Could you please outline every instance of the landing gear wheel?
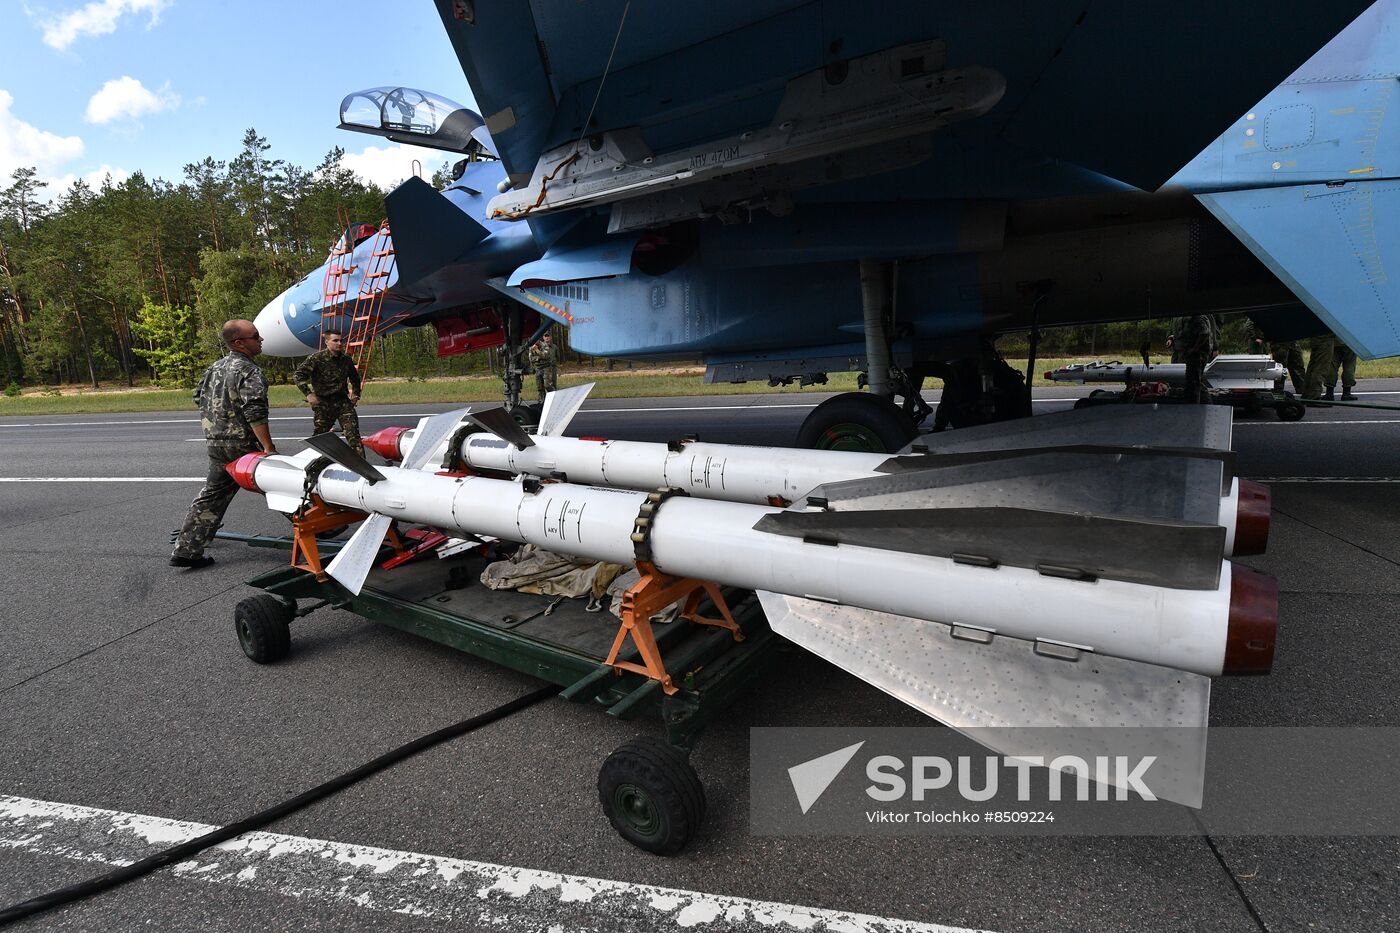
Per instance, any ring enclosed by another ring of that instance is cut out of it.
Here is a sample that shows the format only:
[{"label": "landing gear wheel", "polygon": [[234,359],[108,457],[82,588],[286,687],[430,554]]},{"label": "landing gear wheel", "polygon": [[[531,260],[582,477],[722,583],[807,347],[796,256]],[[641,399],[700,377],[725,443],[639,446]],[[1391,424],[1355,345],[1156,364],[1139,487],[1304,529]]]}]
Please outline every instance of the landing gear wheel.
[{"label": "landing gear wheel", "polygon": [[705,803],[703,788],[686,754],[661,741],[643,738],[632,741],[615,750],[604,762],[597,777],[600,803],[611,824],[623,838],[642,849],[660,855],[674,855],[684,848],[697,832],[704,815]]},{"label": "landing gear wheel", "polygon": [[866,393],[843,393],[823,402],[807,416],[798,432],[797,443],[799,447],[834,450],[893,453],[908,444],[916,434],[916,428],[911,419],[892,402],[884,398]]},{"label": "landing gear wheel", "polygon": [[543,403],[523,403],[513,407],[509,411],[512,418],[522,427],[533,428],[538,427],[541,420],[543,408]]},{"label": "landing gear wheel", "polygon": [[241,647],[247,657],[258,664],[269,664],[286,656],[290,649],[290,624],[294,613],[283,601],[272,595],[264,593],[241,600],[235,608],[235,630]]},{"label": "landing gear wheel", "polygon": [[1285,401],[1281,401],[1275,407],[1276,416],[1281,421],[1292,422],[1301,420],[1306,415],[1306,407],[1304,403],[1291,397]]}]

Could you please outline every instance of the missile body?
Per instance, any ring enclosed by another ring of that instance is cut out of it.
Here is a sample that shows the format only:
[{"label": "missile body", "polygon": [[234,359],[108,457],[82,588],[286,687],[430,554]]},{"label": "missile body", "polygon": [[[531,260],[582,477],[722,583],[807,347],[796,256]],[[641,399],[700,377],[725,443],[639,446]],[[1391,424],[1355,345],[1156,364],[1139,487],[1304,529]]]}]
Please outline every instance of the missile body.
[{"label": "missile body", "polygon": [[[473,470],[563,478],[571,482],[640,490],[680,488],[693,497],[756,504],[796,502],[816,488],[833,483],[887,476],[897,459],[886,454],[685,442],[669,444],[533,435],[531,446],[522,448],[490,433],[475,433],[462,438],[458,452],[463,463]],[[1236,478],[1222,496],[1208,489],[1184,514],[1169,516],[1219,524],[1226,529],[1225,556],[1262,553],[1267,539],[1270,509],[1267,487]],[[388,460],[401,460],[413,451],[417,429],[386,428],[366,439],[365,444]],[[1079,498],[1063,500],[1059,508],[1087,512],[1105,509],[1102,489],[1083,488]],[[928,467],[938,467],[939,454],[925,456]],[[1136,514],[1149,518],[1163,517],[1146,507]],[[434,469],[442,459],[443,450],[428,459]]]},{"label": "missile body", "polygon": [[[651,561],[666,574],[881,612],[960,627],[977,636],[995,634],[1209,675],[1266,671],[1272,659],[1276,598],[1272,579],[1222,561],[1214,585],[1184,589],[1104,579],[1067,579],[1022,566],[978,566],[924,554],[814,540],[756,529],[762,519],[786,512],[775,507],[677,496],[668,499],[641,523],[647,492],[562,482],[531,485],[477,476],[453,477],[414,469],[380,468],[385,479],[374,483],[334,465],[321,471],[314,489],[326,502],[434,527],[528,543],[561,553],[624,564],[637,560],[635,532],[644,530]],[[241,486],[269,494],[269,503],[288,501],[302,492],[305,462],[291,457],[249,454],[229,467]]]}]

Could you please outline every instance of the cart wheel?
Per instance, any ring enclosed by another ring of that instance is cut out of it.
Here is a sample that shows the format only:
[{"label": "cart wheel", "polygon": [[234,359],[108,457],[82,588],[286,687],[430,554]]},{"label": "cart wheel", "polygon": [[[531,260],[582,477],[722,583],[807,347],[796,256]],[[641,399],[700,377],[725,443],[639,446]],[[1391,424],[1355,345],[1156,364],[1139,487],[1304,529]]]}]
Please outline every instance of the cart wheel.
[{"label": "cart wheel", "polygon": [[660,855],[672,855],[684,848],[698,830],[705,811],[705,799],[702,785],[684,753],[663,742],[643,738],[627,743],[610,754],[600,769],[598,781],[599,799],[610,822],[623,838],[642,849]]},{"label": "cart wheel", "polygon": [[1290,422],[1302,420],[1306,412],[1306,407],[1303,402],[1292,398],[1279,403],[1275,406],[1275,412],[1279,420]]},{"label": "cart wheel", "polygon": [[290,637],[289,624],[293,616],[292,611],[277,597],[265,593],[240,600],[235,609],[235,629],[242,649],[248,658],[259,664],[268,664],[285,657],[290,648]]}]

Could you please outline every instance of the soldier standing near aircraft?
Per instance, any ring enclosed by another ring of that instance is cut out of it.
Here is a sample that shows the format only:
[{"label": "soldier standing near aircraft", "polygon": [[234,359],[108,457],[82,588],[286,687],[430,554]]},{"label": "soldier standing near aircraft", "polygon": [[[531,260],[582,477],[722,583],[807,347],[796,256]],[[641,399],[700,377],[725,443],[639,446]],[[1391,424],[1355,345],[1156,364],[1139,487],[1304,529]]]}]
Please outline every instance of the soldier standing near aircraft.
[{"label": "soldier standing near aircraft", "polygon": [[1332,371],[1336,339],[1330,332],[1325,335],[1311,338],[1308,342],[1308,361],[1302,398],[1309,400],[1321,400],[1323,386],[1327,382]]},{"label": "soldier standing near aircraft", "polygon": [[539,401],[543,402],[547,393],[557,388],[557,348],[553,345],[551,335],[547,333],[529,350],[529,363],[534,372]]},{"label": "soldier standing near aircraft", "polygon": [[277,453],[268,426],[269,405],[266,379],[252,358],[260,352],[262,338],[252,322],[236,318],[225,323],[220,334],[230,352],[207,368],[192,397],[200,407],[209,460],[206,482],[192,503],[169,562],[172,566],[194,569],[206,567],[215,561],[202,551],[213,536],[239,486],[225,470],[227,464],[250,452]]},{"label": "soldier standing near aircraft", "polygon": [[338,419],[346,442],[360,454],[364,453],[355,406],[360,398],[362,383],[355,363],[343,351],[343,337],[339,334],[332,333],[324,335],[325,349],[308,356],[295,370],[295,382],[311,406],[314,417],[313,434],[329,432]]},{"label": "soldier standing near aircraft", "polygon": [[1295,393],[1301,394],[1305,385],[1305,361],[1296,341],[1270,341],[1251,319],[1246,327],[1249,338],[1250,353],[1269,353],[1273,360],[1285,368],[1287,376],[1275,381],[1274,391],[1283,392],[1286,386],[1285,378],[1291,381]]},{"label": "soldier standing near aircraft", "polygon": [[1186,364],[1184,394],[1187,400],[1193,403],[1209,403],[1203,379],[1204,368],[1215,355],[1218,347],[1218,327],[1212,315],[1196,315],[1174,319],[1172,323],[1172,333],[1167,336],[1167,347],[1172,350],[1172,362]]},{"label": "soldier standing near aircraft", "polygon": [[1358,397],[1351,391],[1356,382],[1357,353],[1340,340],[1335,340],[1334,357],[1330,367],[1325,392],[1322,398],[1327,401],[1335,400],[1335,389],[1340,371],[1343,393],[1340,400],[1347,401],[1356,401]]}]

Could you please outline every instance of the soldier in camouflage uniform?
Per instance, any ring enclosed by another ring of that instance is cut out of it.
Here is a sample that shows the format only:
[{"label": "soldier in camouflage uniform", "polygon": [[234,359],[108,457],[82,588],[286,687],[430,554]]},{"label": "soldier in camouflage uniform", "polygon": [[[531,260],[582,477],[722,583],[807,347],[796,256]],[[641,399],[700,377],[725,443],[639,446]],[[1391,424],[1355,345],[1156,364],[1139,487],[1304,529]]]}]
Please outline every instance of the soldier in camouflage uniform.
[{"label": "soldier in camouflage uniform", "polygon": [[[1305,384],[1305,359],[1296,341],[1270,341],[1259,327],[1250,319],[1247,328],[1251,353],[1269,353],[1274,361],[1285,367],[1287,379],[1291,380],[1295,394],[1302,394]],[[1281,392],[1285,390],[1285,379],[1281,378],[1275,381],[1274,391]]]},{"label": "soldier in camouflage uniform", "polygon": [[1183,394],[1190,402],[1208,404],[1210,400],[1203,376],[1204,369],[1218,351],[1219,327],[1212,315],[1194,315],[1174,319],[1172,323],[1172,333],[1168,335],[1167,344],[1173,354],[1172,363],[1186,363],[1186,370]]},{"label": "soldier in camouflage uniform", "polygon": [[362,380],[354,363],[344,352],[342,335],[328,333],[324,339],[326,348],[306,358],[295,370],[295,382],[313,409],[314,423],[313,434],[329,432],[338,419],[346,442],[363,456],[364,452],[355,405],[359,400]]},{"label": "soldier in camouflage uniform", "polygon": [[558,355],[550,334],[545,334],[540,341],[531,347],[529,353],[529,362],[535,376],[539,401],[543,402],[547,393],[557,388],[557,371]]},{"label": "soldier in camouflage uniform", "polygon": [[205,484],[193,501],[170,560],[172,566],[196,569],[213,564],[213,559],[202,552],[220,524],[226,510],[239,488],[224,466],[250,452],[276,453],[268,425],[269,408],[267,383],[261,370],[252,360],[260,351],[262,339],[251,321],[234,319],[223,325],[222,338],[231,351],[207,369],[192,396],[200,408],[208,455],[208,471]]},{"label": "soldier in camouflage uniform", "polygon": [[1302,397],[1308,400],[1321,400],[1323,390],[1331,374],[1337,340],[1330,332],[1323,336],[1310,338],[1308,342],[1308,360]]},{"label": "soldier in camouflage uniform", "polygon": [[1358,401],[1352,390],[1356,384],[1357,353],[1338,338],[1334,347],[1334,357],[1330,368],[1323,398],[1327,401],[1335,400],[1335,389],[1340,371],[1343,392],[1341,401]]}]

